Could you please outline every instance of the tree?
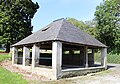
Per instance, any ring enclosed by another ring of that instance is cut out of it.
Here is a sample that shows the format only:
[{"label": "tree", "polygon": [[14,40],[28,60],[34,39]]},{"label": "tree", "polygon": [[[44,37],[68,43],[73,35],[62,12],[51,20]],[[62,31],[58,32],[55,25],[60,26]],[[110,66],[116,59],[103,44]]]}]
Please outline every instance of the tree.
[{"label": "tree", "polygon": [[80,21],[73,18],[67,18],[68,21],[71,22],[71,23],[79,28],[84,31],[86,30],[87,26],[83,21]]},{"label": "tree", "polygon": [[97,32],[96,25],[96,21],[94,20],[90,20],[92,21],[85,21],[85,23],[87,26],[86,32],[96,38],[97,37],[96,30]]},{"label": "tree", "polygon": [[37,10],[39,7],[38,3],[33,3],[32,0],[0,0],[0,37],[3,39],[0,39],[0,43],[1,42],[6,45],[6,52],[9,52],[10,50],[10,45],[15,43],[19,41],[32,33],[33,27],[31,24],[31,20],[34,16],[34,15],[37,11]]},{"label": "tree", "polygon": [[97,22],[97,33],[98,39],[109,47],[109,51],[112,51],[113,49],[120,50],[120,2],[119,4],[118,0],[106,0],[101,4],[99,5],[101,6],[97,6],[95,14],[95,18]]},{"label": "tree", "polygon": [[68,21],[72,23],[72,24],[76,26],[85,32],[86,32],[94,37],[96,37],[96,22],[94,20],[90,21],[85,21],[85,22],[77,20],[73,18],[67,18]]}]

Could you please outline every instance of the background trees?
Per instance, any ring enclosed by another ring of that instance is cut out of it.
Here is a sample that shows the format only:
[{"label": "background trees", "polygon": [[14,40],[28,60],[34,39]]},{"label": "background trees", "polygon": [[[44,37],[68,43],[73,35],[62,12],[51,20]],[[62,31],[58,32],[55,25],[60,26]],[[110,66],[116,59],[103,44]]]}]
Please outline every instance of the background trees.
[{"label": "background trees", "polygon": [[97,22],[96,29],[97,27],[97,37],[98,39],[109,47],[109,49],[108,47],[109,51],[113,50],[117,50],[119,53],[120,49],[120,2],[117,0],[106,0],[101,4],[99,5],[101,6],[97,6],[95,14],[95,18]]},{"label": "background trees", "polygon": [[114,53],[120,53],[120,1],[116,0],[104,0],[103,3],[102,3],[98,6],[96,8],[95,15],[95,19],[91,21],[87,21],[83,22],[84,21],[79,21],[73,18],[67,18],[67,20],[76,26],[88,33],[95,37],[103,43],[107,45],[108,46],[108,50],[109,52],[114,51]]},{"label": "background trees", "polygon": [[32,33],[33,27],[31,24],[31,20],[39,7],[40,6],[36,3],[33,3],[32,0],[0,0],[0,42],[6,45],[6,52],[9,52],[10,50],[10,45],[19,41]]},{"label": "background trees", "polygon": [[77,20],[73,18],[67,18],[67,20],[79,28],[85,32],[86,32],[94,37],[96,37],[96,21],[93,20],[89,21],[85,21],[85,22]]}]

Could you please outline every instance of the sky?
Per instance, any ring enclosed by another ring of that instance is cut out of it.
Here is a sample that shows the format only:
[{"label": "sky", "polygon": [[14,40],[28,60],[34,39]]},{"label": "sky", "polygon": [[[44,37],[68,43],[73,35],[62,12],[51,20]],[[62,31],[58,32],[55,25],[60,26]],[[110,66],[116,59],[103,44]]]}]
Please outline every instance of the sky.
[{"label": "sky", "polygon": [[78,20],[86,21],[91,20],[94,18],[94,13],[96,9],[96,6],[100,5],[100,2],[101,4],[103,0],[31,0],[36,3],[36,2],[38,3],[40,7],[36,13],[35,14],[33,20],[32,18],[33,32],[35,32],[44,27],[52,22],[57,19],[64,18],[68,18],[68,17],[77,19]]}]

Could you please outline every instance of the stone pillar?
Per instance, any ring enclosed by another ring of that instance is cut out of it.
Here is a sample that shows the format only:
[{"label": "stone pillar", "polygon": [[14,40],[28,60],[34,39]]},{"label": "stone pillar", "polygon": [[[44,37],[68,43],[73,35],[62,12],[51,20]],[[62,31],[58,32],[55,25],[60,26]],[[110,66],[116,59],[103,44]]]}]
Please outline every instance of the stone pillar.
[{"label": "stone pillar", "polygon": [[60,78],[61,74],[62,58],[62,43],[57,41],[56,41],[52,43],[52,68],[54,76],[54,77],[52,78],[56,80]]},{"label": "stone pillar", "polygon": [[29,62],[30,58],[30,52],[29,48],[28,48],[24,46],[23,49],[23,66],[28,66],[30,61]]},{"label": "stone pillar", "polygon": [[70,59],[69,63],[70,65],[74,65],[74,62],[70,62],[74,60],[74,56],[73,58],[74,54],[73,50],[69,50],[69,59]]},{"label": "stone pillar", "polygon": [[87,69],[88,65],[88,48],[89,47],[85,46],[85,66]]},{"label": "stone pillar", "polygon": [[94,49],[92,49],[92,66],[94,66]]},{"label": "stone pillar", "polygon": [[101,65],[105,67],[106,70],[107,68],[107,48],[102,48],[101,51]]},{"label": "stone pillar", "polygon": [[17,61],[18,57],[17,59],[18,55],[18,49],[15,47],[13,47],[12,50],[12,65],[15,64],[17,64]]},{"label": "stone pillar", "polygon": [[85,62],[85,58],[84,60],[85,57],[84,52],[84,47],[80,47],[80,66],[84,67]]},{"label": "stone pillar", "polygon": [[32,68],[34,68],[39,65],[39,56],[40,52],[39,47],[38,47],[34,44],[32,48]]}]

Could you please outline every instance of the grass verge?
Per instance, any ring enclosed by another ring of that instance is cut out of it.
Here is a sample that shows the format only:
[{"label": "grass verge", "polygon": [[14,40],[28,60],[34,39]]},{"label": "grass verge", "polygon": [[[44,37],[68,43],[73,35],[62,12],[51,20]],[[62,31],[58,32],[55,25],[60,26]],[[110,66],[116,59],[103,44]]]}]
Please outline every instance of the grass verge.
[{"label": "grass verge", "polygon": [[27,84],[28,83],[24,78],[23,80],[22,75],[15,73],[13,73],[1,67],[0,68],[0,84]]},{"label": "grass verge", "polygon": [[0,54],[0,62],[1,62],[7,59],[11,58],[10,54]]},{"label": "grass verge", "polygon": [[5,52],[5,50],[0,50],[0,52]]},{"label": "grass verge", "polygon": [[[22,78],[23,76],[17,73],[13,73],[9,71],[8,70],[3,68],[3,67],[0,66],[0,84],[28,84],[28,81]],[[11,58],[10,54],[0,54],[0,62],[1,62],[7,59]]]}]

